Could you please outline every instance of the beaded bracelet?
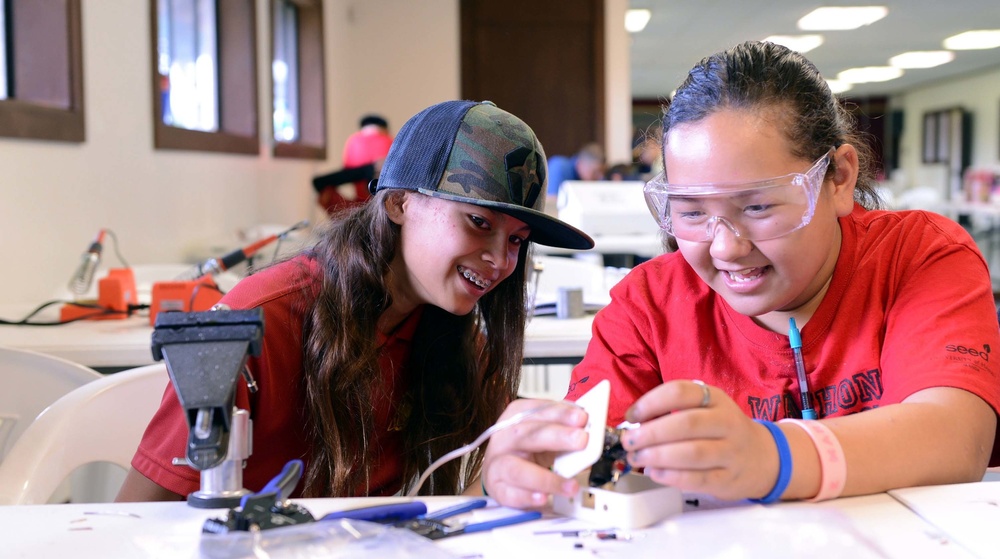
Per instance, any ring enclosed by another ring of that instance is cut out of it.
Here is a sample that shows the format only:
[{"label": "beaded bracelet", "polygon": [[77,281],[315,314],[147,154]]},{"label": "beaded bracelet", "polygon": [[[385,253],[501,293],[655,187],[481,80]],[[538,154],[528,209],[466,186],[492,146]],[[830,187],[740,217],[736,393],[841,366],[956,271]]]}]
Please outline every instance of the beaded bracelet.
[{"label": "beaded bracelet", "polygon": [[794,424],[805,430],[815,446],[820,462],[820,489],[817,495],[807,501],[813,502],[832,499],[839,497],[845,487],[847,470],[845,457],[839,441],[835,435],[828,427],[817,421],[806,421],[795,419],[784,419],[778,422]]},{"label": "beaded bracelet", "polygon": [[792,460],[790,448],[786,437],[779,427],[774,422],[759,420],[754,420],[767,428],[772,436],[777,447],[779,460],[779,470],[777,480],[774,486],[769,493],[762,498],[758,499],[749,499],[754,503],[769,504],[778,501],[787,488],[792,476]]}]

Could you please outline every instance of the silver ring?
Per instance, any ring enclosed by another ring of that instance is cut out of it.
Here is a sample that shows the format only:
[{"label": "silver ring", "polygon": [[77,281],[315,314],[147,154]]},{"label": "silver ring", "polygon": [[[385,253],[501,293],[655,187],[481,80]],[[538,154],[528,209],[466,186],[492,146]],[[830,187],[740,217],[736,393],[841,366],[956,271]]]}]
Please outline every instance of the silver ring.
[{"label": "silver ring", "polygon": [[699,380],[692,380],[692,382],[700,386],[702,391],[702,399],[700,403],[700,408],[707,408],[710,404],[711,398],[709,388],[703,381]]}]

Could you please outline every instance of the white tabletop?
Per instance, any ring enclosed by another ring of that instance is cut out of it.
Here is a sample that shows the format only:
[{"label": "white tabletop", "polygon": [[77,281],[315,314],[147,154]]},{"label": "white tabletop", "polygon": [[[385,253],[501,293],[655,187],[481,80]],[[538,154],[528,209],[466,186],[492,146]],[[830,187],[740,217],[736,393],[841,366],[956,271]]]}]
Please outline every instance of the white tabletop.
[{"label": "white tabletop", "polygon": [[976,555],[983,557],[1000,557],[1000,492],[1000,481],[978,483],[911,488],[890,491],[890,494],[922,518],[938,527],[949,539]]},{"label": "white tabletop", "polygon": [[[146,316],[135,316],[128,319],[88,320],[55,326],[20,326],[0,325],[0,346],[31,350],[56,356],[93,368],[124,369],[154,363],[151,350],[152,329]],[[525,358],[556,358],[569,362],[580,361],[590,340],[590,327],[594,316],[589,315],[579,319],[559,319],[551,316],[535,317],[527,324],[525,346]],[[28,311],[22,308],[0,309],[0,317],[7,319],[20,319]]]},{"label": "white tabletop", "polygon": [[[0,346],[29,350],[52,355],[94,368],[127,368],[154,363],[151,348],[152,329],[147,316],[134,316],[126,319],[83,320],[67,324],[51,326],[22,326],[0,325]],[[3,319],[22,318],[27,311],[15,308],[8,310],[4,308]],[[57,316],[43,315],[38,320],[55,320]]]},{"label": "white tabletop", "polygon": [[594,314],[588,314],[581,318],[560,319],[553,316],[540,316],[531,318],[526,326],[524,354],[525,360],[543,358],[564,360],[569,363],[574,363],[582,359],[591,338],[591,330],[594,318]]},{"label": "white tabletop", "polygon": [[[684,557],[850,557],[856,559],[871,557],[975,557],[938,529],[885,493],[815,504],[795,503],[765,506],[740,503],[703,504],[648,528],[619,533],[616,540],[601,540],[591,533],[569,538],[558,533],[566,530],[606,528],[546,513],[542,520],[443,540],[435,545],[460,557],[516,557],[520,559],[565,557],[581,550],[587,556],[634,558],[655,556]],[[32,557],[165,557],[174,558],[198,557],[202,523],[208,518],[223,518],[225,511],[194,509],[181,502],[167,503],[78,504],[0,507],[0,524],[3,528],[2,556],[11,558]],[[391,499],[307,499],[297,501],[318,517],[330,511],[387,503]],[[456,502],[460,497],[424,499],[432,511]],[[979,529],[996,531],[980,522]],[[487,508],[474,514],[491,514]],[[942,489],[946,497],[951,489]]]},{"label": "white tabletop", "polygon": [[664,253],[663,243],[657,234],[639,234],[635,235],[594,235],[595,247],[588,251],[584,251],[540,245],[536,245],[534,250],[540,254],[573,254],[583,252],[590,252],[602,254],[633,254],[649,258],[657,256]]}]

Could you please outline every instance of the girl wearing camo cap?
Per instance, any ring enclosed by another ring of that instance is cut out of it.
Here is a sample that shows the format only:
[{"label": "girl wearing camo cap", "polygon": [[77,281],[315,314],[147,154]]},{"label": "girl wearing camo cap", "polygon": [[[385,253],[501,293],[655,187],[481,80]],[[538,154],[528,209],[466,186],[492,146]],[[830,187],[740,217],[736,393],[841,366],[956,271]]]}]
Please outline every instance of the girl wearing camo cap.
[{"label": "girl wearing camo cap", "polygon": [[[293,458],[305,461],[305,477],[294,495],[311,497],[384,496],[407,490],[423,470],[441,456],[472,441],[494,423],[506,404],[515,398],[521,368],[525,320],[526,260],[532,242],[577,249],[591,248],[594,242],[584,233],[544,213],[546,170],[544,151],[530,128],[518,118],[488,102],[448,101],[427,108],[409,120],[398,133],[368,203],[329,223],[312,249],[242,280],[221,302],[234,309],[264,308],[263,351],[248,363],[260,389],[251,393],[239,382],[236,405],[251,412],[254,449],[244,468],[244,487],[257,492]],[[177,500],[199,489],[199,472],[170,462],[183,454],[189,431],[171,385],[167,387],[161,407],[145,432],[118,500]],[[475,483],[483,457],[477,452],[464,469],[457,460],[440,467],[420,489],[423,494],[454,494]]]}]

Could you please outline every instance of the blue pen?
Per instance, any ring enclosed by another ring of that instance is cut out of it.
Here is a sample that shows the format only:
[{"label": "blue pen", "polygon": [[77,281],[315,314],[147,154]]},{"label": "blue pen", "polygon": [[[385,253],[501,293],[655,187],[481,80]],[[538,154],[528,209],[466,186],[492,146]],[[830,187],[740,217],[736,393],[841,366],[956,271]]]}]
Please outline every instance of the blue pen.
[{"label": "blue pen", "polygon": [[802,419],[816,419],[817,417],[809,402],[809,390],[801,347],[802,343],[800,333],[796,325],[794,317],[790,317],[789,322],[789,343],[793,351],[796,370],[798,376],[799,388],[802,406]]}]

